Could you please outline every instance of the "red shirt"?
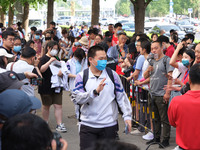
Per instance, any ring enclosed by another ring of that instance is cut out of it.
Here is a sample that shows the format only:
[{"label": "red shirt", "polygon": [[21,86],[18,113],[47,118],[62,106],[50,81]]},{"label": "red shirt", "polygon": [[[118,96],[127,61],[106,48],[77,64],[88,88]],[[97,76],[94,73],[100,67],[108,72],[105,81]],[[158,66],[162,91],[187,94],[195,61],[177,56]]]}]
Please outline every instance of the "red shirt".
[{"label": "red shirt", "polygon": [[111,42],[112,46],[114,46],[118,44],[118,37],[117,37],[113,34],[112,40],[112,44]]},{"label": "red shirt", "polygon": [[166,51],[165,55],[170,57],[171,58],[173,54],[175,49],[174,49],[173,45],[170,45],[166,50]]},{"label": "red shirt", "polygon": [[189,79],[189,70],[187,70],[184,75],[182,79],[182,81],[185,85],[188,81]]},{"label": "red shirt", "polygon": [[198,91],[189,91],[185,94],[181,96],[177,96],[173,98],[169,106],[168,111],[168,115],[169,121],[172,126],[176,127],[176,141],[177,145],[178,145],[184,149],[193,150],[199,150],[200,148],[200,121],[199,117],[200,113],[200,90]]}]

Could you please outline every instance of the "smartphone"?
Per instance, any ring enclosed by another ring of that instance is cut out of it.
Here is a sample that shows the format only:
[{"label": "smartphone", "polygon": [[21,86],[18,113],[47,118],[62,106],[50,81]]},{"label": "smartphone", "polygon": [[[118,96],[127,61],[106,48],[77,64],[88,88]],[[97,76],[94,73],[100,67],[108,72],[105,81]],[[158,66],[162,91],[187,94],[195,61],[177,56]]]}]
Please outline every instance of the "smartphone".
[{"label": "smartphone", "polygon": [[35,85],[41,85],[42,83],[42,78],[32,78],[30,82],[30,84]]},{"label": "smartphone", "polygon": [[125,134],[128,134],[129,133],[128,128],[128,124],[125,124]]}]

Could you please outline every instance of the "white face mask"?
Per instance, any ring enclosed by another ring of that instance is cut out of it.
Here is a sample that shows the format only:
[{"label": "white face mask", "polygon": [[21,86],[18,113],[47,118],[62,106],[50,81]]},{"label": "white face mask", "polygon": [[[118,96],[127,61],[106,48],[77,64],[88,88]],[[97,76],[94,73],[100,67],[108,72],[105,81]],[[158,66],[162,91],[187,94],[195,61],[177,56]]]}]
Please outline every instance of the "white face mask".
[{"label": "white face mask", "polygon": [[58,53],[59,52],[55,49],[52,49],[50,52],[51,57],[52,56],[56,56]]}]

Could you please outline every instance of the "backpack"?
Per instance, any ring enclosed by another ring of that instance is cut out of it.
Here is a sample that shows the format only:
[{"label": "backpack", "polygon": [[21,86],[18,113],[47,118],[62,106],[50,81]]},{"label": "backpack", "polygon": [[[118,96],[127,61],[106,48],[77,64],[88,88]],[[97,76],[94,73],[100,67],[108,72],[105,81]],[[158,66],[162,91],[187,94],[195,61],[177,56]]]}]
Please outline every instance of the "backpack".
[{"label": "backpack", "polygon": [[[116,89],[115,85],[114,78],[112,71],[110,68],[106,67],[106,71],[109,77],[113,83],[114,85],[114,93],[116,97]],[[87,82],[89,74],[89,68],[88,68],[84,70],[83,73],[83,87],[86,92],[85,86]]]},{"label": "backpack", "polygon": [[[105,68],[108,75],[112,82],[113,82],[114,86],[115,101],[116,101],[118,108],[120,114],[122,114],[122,112],[117,101],[116,96],[116,88],[114,80],[114,77],[111,69],[106,67],[107,68]],[[85,86],[87,82],[89,74],[89,68],[88,68],[84,70],[83,73],[83,87],[86,92]],[[79,117],[78,121],[79,119],[79,123],[81,121],[80,118],[81,113],[80,110],[80,106],[79,109],[79,114],[80,112]]]}]

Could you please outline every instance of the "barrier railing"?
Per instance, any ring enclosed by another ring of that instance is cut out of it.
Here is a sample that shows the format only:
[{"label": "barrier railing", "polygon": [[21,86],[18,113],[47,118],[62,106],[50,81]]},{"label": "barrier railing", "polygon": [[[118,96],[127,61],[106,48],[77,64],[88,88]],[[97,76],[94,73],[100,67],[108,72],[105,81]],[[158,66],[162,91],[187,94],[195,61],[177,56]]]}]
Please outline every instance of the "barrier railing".
[{"label": "barrier railing", "polygon": [[[152,132],[151,128],[146,126],[145,125],[147,122],[148,118],[150,118],[150,114],[148,105],[148,101],[147,101],[149,90],[147,88],[140,86],[136,86],[132,81],[128,82],[126,77],[121,75],[120,77],[125,91],[132,105],[133,114],[131,115],[133,116],[132,121],[141,127],[146,131]],[[149,123],[148,121],[149,125],[150,125],[150,120]],[[141,121],[142,118],[142,123]]]},{"label": "barrier railing", "polygon": [[[152,132],[155,135],[154,131],[155,127],[155,121],[154,104],[154,100],[152,97],[151,91],[149,89],[142,86],[135,85],[133,82],[133,81],[128,82],[126,77],[121,75],[120,74],[120,78],[123,85],[125,91],[129,99],[132,106],[132,113],[133,111],[132,118],[132,122],[136,123],[138,125],[146,131]],[[159,144],[160,146],[164,148],[164,147],[161,143],[153,142],[146,148],[148,149],[151,145],[155,144]],[[151,127],[150,119],[151,117],[153,128],[152,126],[152,130],[150,127]],[[149,108],[149,103],[153,104],[152,105],[150,110]],[[147,124],[148,124],[148,126],[144,125]],[[149,101],[150,99],[150,102]],[[150,111],[151,110],[151,113]]]}]

